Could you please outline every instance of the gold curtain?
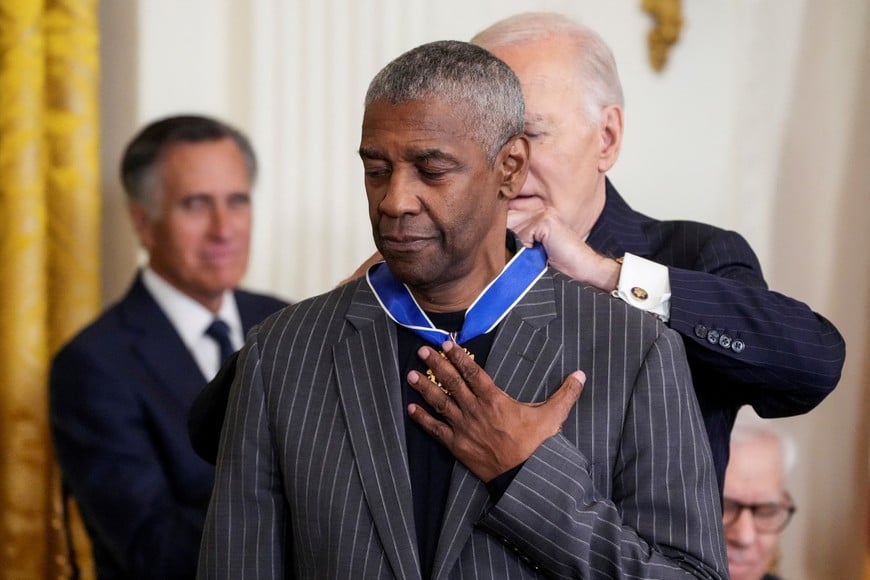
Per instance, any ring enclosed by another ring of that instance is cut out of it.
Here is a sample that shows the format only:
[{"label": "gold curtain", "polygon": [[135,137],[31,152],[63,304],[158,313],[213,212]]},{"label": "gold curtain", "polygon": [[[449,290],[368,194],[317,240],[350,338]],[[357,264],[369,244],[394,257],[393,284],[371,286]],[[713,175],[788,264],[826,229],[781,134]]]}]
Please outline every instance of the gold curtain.
[{"label": "gold curtain", "polygon": [[[55,578],[67,576],[70,569],[61,522],[58,476],[51,449],[47,413],[47,380],[50,358],[59,346],[96,314],[99,308],[99,272],[98,65],[97,0],[0,0],[0,578]],[[89,562],[84,564],[85,577],[92,574]]]}]

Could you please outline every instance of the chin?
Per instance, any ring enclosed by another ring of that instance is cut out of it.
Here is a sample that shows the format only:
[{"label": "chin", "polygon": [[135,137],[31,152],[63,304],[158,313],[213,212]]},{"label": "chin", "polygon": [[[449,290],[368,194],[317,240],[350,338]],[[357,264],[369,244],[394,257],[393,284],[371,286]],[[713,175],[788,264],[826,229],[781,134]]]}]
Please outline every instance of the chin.
[{"label": "chin", "polygon": [[390,271],[398,280],[412,288],[421,289],[430,285],[437,276],[436,272],[438,268],[433,268],[434,264],[432,260],[423,258],[410,259],[406,256],[399,257],[393,256],[385,256],[385,261]]},{"label": "chin", "polygon": [[759,566],[751,564],[736,565],[730,562],[729,563],[729,574],[732,580],[759,580],[764,576],[764,571]]},{"label": "chin", "polygon": [[243,272],[240,272],[236,269],[230,271],[222,272],[212,277],[211,276],[210,285],[213,290],[222,292],[224,290],[237,288],[241,280]]},{"label": "chin", "polygon": [[544,208],[539,203],[534,206],[527,204],[523,207],[514,207],[513,205],[509,206],[507,222],[509,228],[514,228],[518,225],[527,221]]},{"label": "chin", "polygon": [[420,266],[421,261],[410,261],[394,258],[396,257],[385,257],[385,261],[391,273],[400,281],[410,286],[416,286],[424,283],[426,277]]}]

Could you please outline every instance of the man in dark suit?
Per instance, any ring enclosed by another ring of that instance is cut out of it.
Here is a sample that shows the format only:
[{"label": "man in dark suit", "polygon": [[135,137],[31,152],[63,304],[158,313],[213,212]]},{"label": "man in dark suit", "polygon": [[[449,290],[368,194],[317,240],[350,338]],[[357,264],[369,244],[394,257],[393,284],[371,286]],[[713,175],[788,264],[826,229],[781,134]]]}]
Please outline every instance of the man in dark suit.
[{"label": "man in dark suit", "polygon": [[739,234],[696,222],[655,220],[630,209],[605,175],[618,158],[623,134],[622,89],[611,51],[595,32],[561,15],[530,12],[497,22],[471,39],[505,61],[520,78],[526,102],[526,133],[532,146],[531,169],[522,192],[510,202],[509,225],[527,245],[537,241],[545,245],[551,265],[577,280],[608,292],[613,291],[630,305],[654,313],[682,336],[712,450],[720,489],[728,460],[729,434],[739,407],[750,404],[761,417],[780,417],[804,413],[815,407],[838,383],[845,356],[844,340],[832,324],[800,302],[768,289],[755,253]]},{"label": "man in dark suit", "polygon": [[506,229],[508,203],[520,192],[529,167],[529,142],[523,134],[523,98],[519,82],[506,64],[468,42],[445,41],[423,45],[399,57],[376,75],[367,92],[360,147],[374,240],[385,259],[362,278],[274,314],[251,332],[239,358],[219,448],[215,486],[202,539],[200,578],[531,578],[550,577],[721,578],[727,576],[718,494],[708,445],[679,336],[652,317],[548,268],[542,247],[524,248]]},{"label": "man in dark suit", "polygon": [[255,155],[246,136],[217,120],[194,116],[166,118],[145,127],[129,144],[122,161],[122,175],[134,227],[148,255],[148,264],[138,273],[126,295],[62,348],[53,361],[50,380],[50,415],[52,434],[65,486],[76,499],[92,542],[99,578],[192,578],[195,574],[199,541],[213,481],[213,467],[195,455],[185,430],[189,408],[198,391],[217,370],[224,356],[242,344],[245,331],[286,304],[271,297],[235,290],[247,266],[251,223],[251,189],[256,173]]}]

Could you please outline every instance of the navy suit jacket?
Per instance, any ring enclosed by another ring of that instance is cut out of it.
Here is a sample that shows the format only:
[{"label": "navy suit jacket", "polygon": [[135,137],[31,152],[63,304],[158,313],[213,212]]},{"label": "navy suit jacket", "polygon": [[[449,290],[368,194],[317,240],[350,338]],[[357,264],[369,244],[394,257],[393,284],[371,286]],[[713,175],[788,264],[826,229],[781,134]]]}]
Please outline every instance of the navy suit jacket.
[{"label": "navy suit jacket", "polygon": [[587,243],[600,254],[618,257],[628,252],[668,266],[671,286],[670,317],[668,325],[682,336],[695,388],[709,437],[721,490],[728,458],[730,434],[737,412],[742,405],[751,405],[760,416],[769,418],[797,415],[811,410],[831,392],[839,380],[845,356],[845,342],[832,324],[803,303],[768,289],[758,259],[746,240],[737,233],[696,222],[655,220],[631,209],[608,180],[604,210],[588,236]]},{"label": "navy suit jacket", "polygon": [[[53,361],[50,378],[50,416],[53,439],[64,482],[77,501],[93,545],[96,567],[100,578],[192,578],[195,573],[199,541],[213,482],[213,467],[194,454],[187,433],[187,415],[194,398],[207,381],[173,326],[137,276],[127,294],[62,348]],[[271,297],[238,291],[235,295],[245,332],[286,303]]]}]

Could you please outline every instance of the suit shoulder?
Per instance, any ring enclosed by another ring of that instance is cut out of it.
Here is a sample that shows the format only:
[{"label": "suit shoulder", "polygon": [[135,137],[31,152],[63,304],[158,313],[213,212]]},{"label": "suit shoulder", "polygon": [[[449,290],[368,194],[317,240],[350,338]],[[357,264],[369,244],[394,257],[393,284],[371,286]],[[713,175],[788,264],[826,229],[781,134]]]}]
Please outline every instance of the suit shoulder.
[{"label": "suit shoulder", "polygon": [[245,330],[265,319],[270,315],[281,310],[291,303],[274,296],[265,294],[255,293],[243,290],[236,290],[234,294],[239,310]]},{"label": "suit shoulder", "polygon": [[629,332],[640,332],[651,339],[671,330],[654,315],[631,306],[619,298],[601,290],[581,283],[558,271],[551,269],[555,294],[561,298],[557,300],[557,308],[561,309],[561,317],[567,320],[577,320],[580,328],[577,332],[588,333],[592,324],[597,328],[611,328],[613,333],[617,328]]},{"label": "suit shoulder", "polygon": [[262,308],[267,308],[276,311],[293,303],[279,297],[269,294],[254,292],[240,289],[235,291],[236,299],[240,306],[244,304]]},{"label": "suit shoulder", "polygon": [[120,303],[115,303],[101,313],[82,328],[63,345],[59,352],[67,351],[75,349],[106,348],[106,344],[120,339],[125,333],[122,320]]},{"label": "suit shoulder", "polygon": [[283,336],[290,334],[296,335],[328,332],[329,329],[342,326],[344,317],[356,291],[364,281],[357,281],[309,298],[290,304],[267,317],[259,326],[258,333],[261,339],[279,334]]}]

